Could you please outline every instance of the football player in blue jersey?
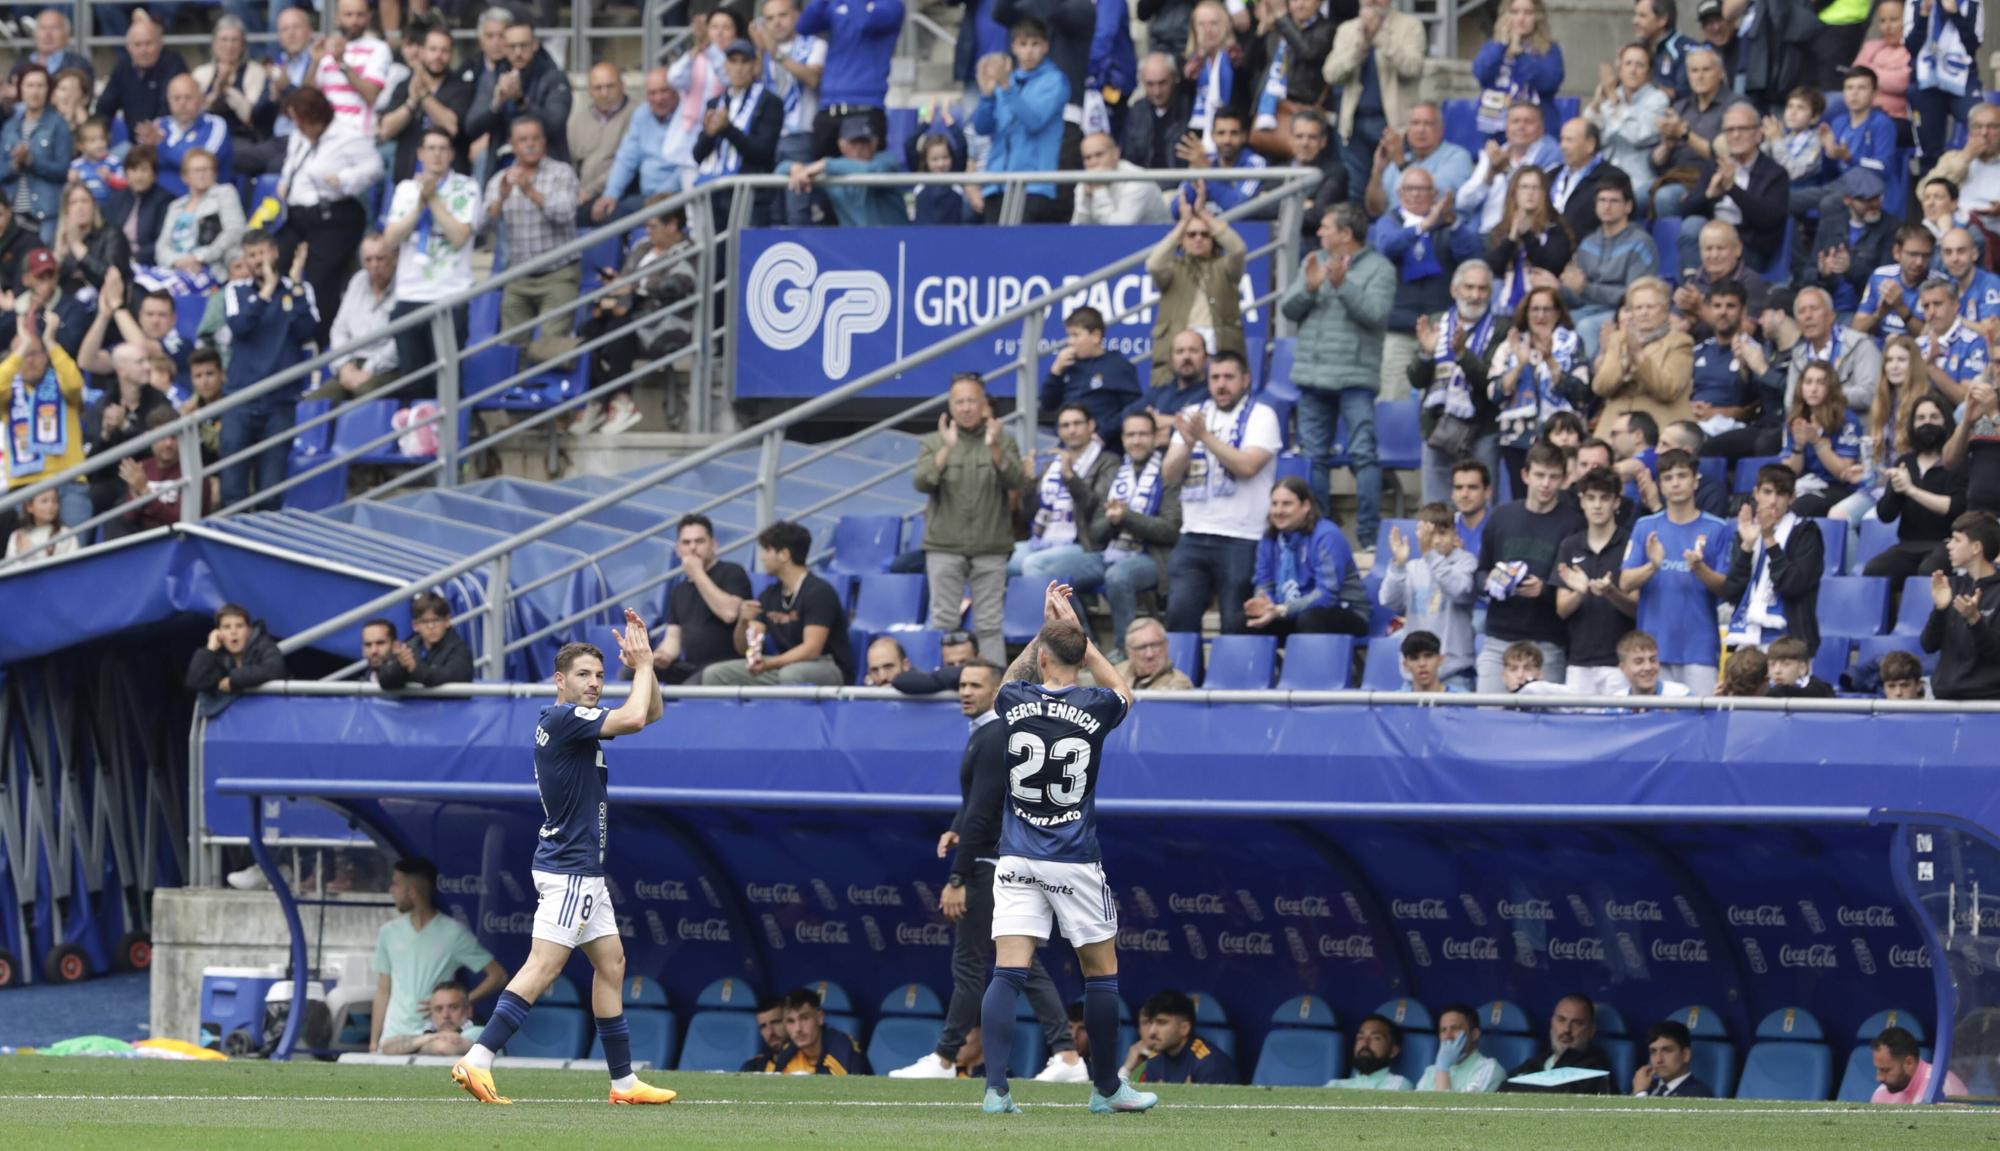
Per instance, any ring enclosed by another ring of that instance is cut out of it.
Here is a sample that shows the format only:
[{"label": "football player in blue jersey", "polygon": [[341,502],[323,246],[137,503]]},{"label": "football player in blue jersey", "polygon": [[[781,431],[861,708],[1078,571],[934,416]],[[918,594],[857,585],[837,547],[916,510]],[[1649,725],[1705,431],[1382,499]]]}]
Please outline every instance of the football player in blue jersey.
[{"label": "football player in blue jersey", "polygon": [[534,1003],[560,975],[574,948],[582,948],[595,969],[590,1001],[612,1081],[608,1101],[613,1104],[666,1104],[676,1099],[676,1092],[640,1082],[631,1069],[630,1036],[621,1005],[626,961],[606,883],[604,863],[608,828],[607,767],[599,741],[640,731],[662,715],[648,629],[636,613],[626,610],[624,633],[615,636],[622,662],[634,675],[629,698],[615,710],[598,706],[606,675],[603,654],[591,644],[569,643],[559,650],[556,661],[557,702],[542,711],[535,730],[534,771],[545,814],[531,872],[539,897],[529,957],[500,996],[480,1041],[452,1068],[452,1080],[483,1103],[510,1103],[496,1091],[490,1071],[494,1057],[521,1025]]},{"label": "football player in blue jersey", "polygon": [[[1045,625],[1008,671],[994,703],[1005,729],[1008,788],[994,880],[995,971],[981,1005],[987,1088],[982,1109],[989,1114],[1019,1113],[1007,1082],[1017,997],[1026,984],[1035,949],[1057,924],[1076,951],[1085,980],[1085,1024],[1092,1036],[1117,1036],[1119,1012],[1116,951],[1117,909],[1104,875],[1095,829],[1094,796],[1105,738],[1129,713],[1132,695],[1075,615],[1069,586],[1053,581],[1045,593]],[[1120,1079],[1117,1044],[1107,1041],[1090,1044],[1091,1113],[1142,1112],[1157,1104],[1157,1095],[1137,1091]],[[1098,687],[1078,686],[1078,670],[1088,670]]]}]

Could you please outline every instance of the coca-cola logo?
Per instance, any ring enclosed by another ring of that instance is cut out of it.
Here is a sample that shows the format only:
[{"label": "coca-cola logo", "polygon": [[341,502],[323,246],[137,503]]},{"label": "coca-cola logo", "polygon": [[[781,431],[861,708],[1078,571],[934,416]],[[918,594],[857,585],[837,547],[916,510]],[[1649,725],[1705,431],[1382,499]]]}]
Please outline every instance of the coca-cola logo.
[{"label": "coca-cola logo", "polygon": [[745,887],[746,898],[753,904],[766,905],[798,905],[803,903],[802,893],[797,885],[785,883],[765,885],[751,883]]},{"label": "coca-cola logo", "polygon": [[1220,953],[1225,955],[1270,956],[1275,954],[1272,936],[1267,932],[1250,932],[1235,934],[1224,931],[1217,935],[1217,947]]},{"label": "coca-cola logo", "polygon": [[1677,942],[1657,939],[1651,943],[1650,955],[1653,961],[1675,963],[1708,963],[1710,959],[1707,941],[1699,939],[1684,939]]},{"label": "coca-cola logo", "polygon": [[1832,944],[1816,944],[1802,947],[1787,945],[1779,947],[1779,966],[1790,968],[1835,969],[1838,965],[1836,950]]},{"label": "coca-cola logo", "polygon": [[1448,908],[1442,899],[1424,899],[1422,900],[1394,900],[1391,905],[1391,914],[1396,918],[1406,920],[1444,920],[1448,918]]},{"label": "coca-cola logo", "polygon": [[1657,901],[1643,900],[1621,903],[1615,900],[1608,900],[1604,905],[1604,912],[1607,919],[1614,922],[1663,922],[1663,912]]},{"label": "coca-cola logo", "polygon": [[1731,926],[1788,927],[1788,921],[1782,906],[1766,904],[1746,907],[1731,904],[1727,909],[1726,914],[1727,921]]},{"label": "coca-cola logo", "polygon": [[901,945],[924,946],[951,946],[953,941],[949,925],[930,923],[919,925],[903,923],[897,925],[895,931],[896,942]]},{"label": "coca-cola logo", "polygon": [[679,939],[686,941],[712,943],[731,943],[732,937],[728,922],[721,918],[693,919],[683,917],[677,920],[676,931]]},{"label": "coca-cola logo", "polygon": [[474,874],[464,875],[440,875],[437,880],[437,890],[443,894],[461,896],[485,896],[489,891],[483,876]]},{"label": "coca-cola logo", "polygon": [[1177,893],[1170,893],[1168,899],[1168,909],[1180,914],[1213,915],[1224,915],[1228,913],[1226,903],[1220,896],[1210,893],[1204,893],[1188,896],[1184,896]]},{"label": "coca-cola logo", "polygon": [[526,935],[532,933],[534,917],[531,911],[518,911],[506,914],[488,911],[482,915],[480,922],[481,930],[490,934]]},{"label": "coca-cola logo", "polygon": [[2000,929],[2000,908],[1984,908],[1976,910],[1968,906],[1958,911],[1955,918],[1960,926],[1970,929],[1976,926],[1981,929]]},{"label": "coca-cola logo", "polygon": [[1456,961],[1497,961],[1500,957],[1497,938],[1489,936],[1482,936],[1461,940],[1448,937],[1442,941],[1441,951],[1444,959]]},{"label": "coca-cola logo", "polygon": [[847,924],[842,921],[828,921],[816,924],[800,922],[794,926],[794,936],[798,942],[813,944],[848,944],[850,940]]},{"label": "coca-cola logo", "polygon": [[1836,922],[1843,927],[1882,928],[1892,928],[1898,926],[1894,909],[1888,906],[1872,905],[1863,907],[1852,908],[1845,906],[1837,907]]},{"label": "coca-cola logo", "polygon": [[1318,940],[1318,951],[1321,957],[1354,961],[1373,960],[1376,956],[1374,941],[1369,935],[1354,934],[1343,938],[1321,935]]},{"label": "coca-cola logo", "polygon": [[1503,900],[1497,901],[1496,910],[1501,919],[1516,921],[1548,921],[1556,918],[1550,901],[1541,899],[1530,899],[1518,901]]},{"label": "coca-cola logo", "polygon": [[904,901],[899,889],[895,885],[883,884],[870,887],[848,886],[846,892],[849,903],[856,906],[881,906],[900,907],[904,906]]},{"label": "coca-cola logo", "polygon": [[1602,940],[1595,937],[1587,937],[1571,940],[1552,937],[1548,940],[1547,951],[1549,959],[1553,961],[1602,962],[1607,958]]},{"label": "coca-cola logo", "polygon": [[1281,896],[1273,898],[1273,909],[1276,914],[1281,916],[1303,918],[1323,918],[1332,916],[1330,901],[1323,897],[1315,896],[1305,896],[1294,899]]},{"label": "coca-cola logo", "polygon": [[1128,929],[1119,931],[1117,947],[1121,951],[1156,953],[1168,953],[1172,949],[1168,933],[1162,929]]},{"label": "coca-cola logo", "polygon": [[634,892],[637,899],[661,902],[686,902],[690,900],[690,894],[684,882],[677,880],[667,879],[657,882],[641,880],[634,884]]},{"label": "coca-cola logo", "polygon": [[1892,946],[1888,953],[1888,963],[1891,968],[1921,968],[1928,969],[1933,965],[1927,945],[1914,948]]}]

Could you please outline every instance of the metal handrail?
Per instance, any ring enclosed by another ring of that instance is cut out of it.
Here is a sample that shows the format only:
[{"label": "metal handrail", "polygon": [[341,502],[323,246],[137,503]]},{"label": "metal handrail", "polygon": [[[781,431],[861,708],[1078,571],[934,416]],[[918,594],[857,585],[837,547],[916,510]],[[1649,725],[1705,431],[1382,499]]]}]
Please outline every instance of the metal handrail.
[{"label": "metal handrail", "polygon": [[[494,544],[424,577],[287,638],[280,645],[282,651],[292,652],[406,600],[411,595],[483,565],[525,543],[536,542],[560,529],[628,499],[660,483],[811,418],[905,372],[1059,305],[1061,301],[1144,263],[1150,246],[1018,305],[984,323],[948,337],[900,360],[792,407],[760,425],[731,434],[705,448],[654,469],[510,539]],[[1223,214],[1224,219],[1242,218],[1269,205],[1279,204],[1316,185],[1320,174],[1315,169],[1248,169],[1259,179],[1279,183]],[[1006,173],[1020,183],[1041,182],[1047,177],[1094,177],[1096,173]],[[782,186],[784,178],[756,176],[740,178],[748,186]],[[947,174],[922,174],[932,182],[963,183]],[[891,184],[907,182],[899,177],[872,182]],[[1160,179],[1154,175],[1130,174],[1132,178]],[[1233,169],[1214,175],[1233,179]]]}]

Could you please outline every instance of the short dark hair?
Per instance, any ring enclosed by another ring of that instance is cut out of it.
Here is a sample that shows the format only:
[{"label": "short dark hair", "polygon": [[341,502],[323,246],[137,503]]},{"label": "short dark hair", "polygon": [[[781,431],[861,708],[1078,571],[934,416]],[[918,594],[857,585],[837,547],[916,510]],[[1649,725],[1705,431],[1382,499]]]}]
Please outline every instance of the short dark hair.
[{"label": "short dark hair", "polygon": [[393,871],[424,882],[427,896],[434,894],[437,888],[438,878],[438,869],[434,862],[427,857],[421,856],[404,856],[393,863]]},{"label": "short dark hair", "polygon": [[604,660],[602,652],[596,645],[584,642],[572,642],[563,645],[558,651],[555,664],[556,671],[560,674],[567,674],[577,659],[587,656],[596,659],[602,664]]},{"label": "short dark hair", "polygon": [[1712,300],[1718,297],[1732,297],[1740,304],[1747,304],[1747,292],[1740,282],[1732,280],[1722,280],[1712,283],[1707,290],[1707,299]]},{"label": "short dark hair", "polygon": [[1192,1000],[1184,992],[1170,988],[1156,992],[1141,1005],[1140,1012],[1141,1017],[1155,1017],[1166,1016],[1185,1019],[1192,1023],[1195,1017],[1195,1008]]},{"label": "short dark hair", "polygon": [[1602,438],[1591,436],[1580,441],[1575,447],[1579,456],[1583,450],[1602,450],[1609,457],[1616,456],[1610,444]]},{"label": "short dark hair", "polygon": [[773,1010],[782,1010],[784,1005],[784,998],[780,996],[761,995],[757,997],[754,1013],[760,1015]]},{"label": "short dark hair", "polygon": [[1479,474],[1482,487],[1492,488],[1492,474],[1485,462],[1475,459],[1468,458],[1460,460],[1451,467],[1450,476],[1455,479],[1458,474],[1468,471],[1474,471]]},{"label": "short dark hair", "polygon": [[262,228],[255,228],[245,232],[240,242],[240,247],[246,249],[258,245],[264,245],[277,246],[278,242],[274,233]]},{"label": "short dark hair", "polygon": [[201,365],[211,365],[221,369],[222,363],[219,351],[211,347],[203,346],[195,349],[189,356],[189,369]]},{"label": "short dark hair", "polygon": [[1094,424],[1095,420],[1090,410],[1080,403],[1066,403],[1057,409],[1056,415],[1058,423],[1065,413],[1074,411],[1084,416],[1087,422]]},{"label": "short dark hair", "polygon": [[247,609],[236,603],[231,602],[222,604],[217,610],[214,617],[217,625],[229,618],[233,617],[242,619],[247,624],[251,622],[251,617]]},{"label": "short dark hair", "polygon": [[788,992],[782,997],[783,1006],[787,1011],[798,1010],[823,1010],[823,1002],[820,994],[808,987],[800,987]]},{"label": "short dark hair", "polygon": [[439,992],[455,992],[469,997],[469,993],[463,984],[453,979],[445,979],[434,986],[431,991],[431,997]]},{"label": "short dark hair", "polygon": [[549,134],[547,126],[540,116],[533,112],[523,112],[512,118],[508,124],[509,136],[517,128],[523,126],[532,126],[541,131],[545,137]]},{"label": "short dark hair", "polygon": [[1023,35],[1030,35],[1038,37],[1046,41],[1049,37],[1048,29],[1042,21],[1033,17],[1022,17],[1014,22],[1008,29],[1009,44],[1016,38]]},{"label": "short dark hair", "polygon": [[127,151],[122,166],[127,170],[137,166],[142,166],[157,172],[160,166],[156,149],[150,145],[137,145]]},{"label": "short dark hair", "polygon": [[1332,130],[1328,117],[1317,108],[1309,106],[1299,108],[1292,114],[1291,123],[1294,127],[1303,123],[1315,125],[1322,135],[1330,140],[1332,136]]},{"label": "short dark hair", "polygon": [[[653,222],[672,222],[684,233],[687,228],[686,209],[682,206],[675,206],[655,216]],[[662,192],[648,198],[644,201],[643,207],[650,208],[671,199],[673,194]]]},{"label": "short dark hair", "polygon": [[139,300],[141,304],[150,301],[164,303],[170,310],[176,308],[176,301],[171,293],[161,289],[155,289],[141,294]]},{"label": "short dark hair", "polygon": [[1805,101],[1816,119],[1823,115],[1826,108],[1825,95],[1819,89],[1809,86],[1798,86],[1786,93],[1785,102],[1797,99]]},{"label": "short dark hair", "polygon": [[1249,372],[1247,360],[1243,354],[1232,349],[1225,348],[1215,352],[1210,358],[1210,367],[1222,363],[1232,363],[1248,377]]},{"label": "short dark hair", "polygon": [[1965,534],[1970,541],[1979,544],[1986,560],[1991,563],[2000,557],[2000,523],[1991,512],[1981,509],[1973,509],[1962,514],[1951,523],[1952,532]]},{"label": "short dark hair", "polygon": [[757,540],[759,546],[774,551],[787,553],[794,564],[806,565],[811,549],[811,532],[802,525],[794,522],[781,520],[773,523],[759,533]]},{"label": "short dark hair", "polygon": [[1400,1046],[1402,1041],[1402,1029],[1396,1022],[1382,1014],[1369,1014],[1361,1019],[1356,1028],[1357,1033],[1360,1027],[1372,1022],[1381,1024],[1388,1031],[1393,1045]]},{"label": "short dark hair", "polygon": [[1770,485],[1778,495],[1790,499],[1796,494],[1796,476],[1790,469],[1780,464],[1768,464],[1759,468],[1756,477],[1755,487]]},{"label": "short dark hair", "polygon": [[705,531],[710,537],[714,538],[713,522],[708,517],[699,513],[690,513],[681,517],[676,525],[676,540],[688,527],[698,527]]},{"label": "short dark hair", "polygon": [[144,426],[147,431],[156,430],[172,423],[179,418],[179,414],[169,404],[157,408],[147,416]]},{"label": "short dark hair", "polygon": [[1612,469],[1600,467],[1588,471],[1575,482],[1574,489],[1580,498],[1583,494],[1594,493],[1616,499],[1623,491],[1623,483]]},{"label": "short dark hair", "polygon": [[1879,79],[1875,71],[1868,67],[1860,65],[1850,65],[1844,69],[1843,86],[1846,80],[1859,77],[1867,79],[1872,87],[1879,87]]},{"label": "short dark hair", "polygon": [[1871,1047],[1888,1051],[1892,1058],[1898,1061],[1920,1057],[1920,1048],[1916,1038],[1912,1032],[1899,1026],[1891,1026],[1879,1033],[1872,1042]]},{"label": "short dark hair", "polygon": [[421,134],[420,142],[425,141],[434,136],[442,138],[448,145],[453,147],[455,155],[455,138],[453,134],[438,126],[427,127]]},{"label": "short dark hair", "polygon": [[1675,29],[1678,24],[1678,12],[1676,0],[1648,0],[1655,15],[1664,21],[1668,29]]},{"label": "short dark hair", "polygon": [[1502,654],[1503,667],[1518,662],[1526,662],[1538,670],[1545,668],[1545,657],[1539,645],[1533,641],[1521,640],[1509,644]]},{"label": "short dark hair", "polygon": [[1531,470],[1538,465],[1561,472],[1566,470],[1566,463],[1559,449],[1545,441],[1538,441],[1530,445],[1525,458],[1524,472]]},{"label": "short dark hair", "polygon": [[1647,1040],[1648,1048],[1654,1042],[1663,1039],[1670,1041],[1673,1045],[1683,1050],[1690,1050],[1692,1046],[1691,1032],[1684,1024],[1669,1019],[1655,1024],[1649,1029]]},{"label": "short dark hair", "polygon": [[1692,454],[1680,448],[1671,448],[1659,453],[1656,462],[1656,471],[1659,476],[1663,476],[1671,469],[1685,469],[1699,473],[1698,462]]},{"label": "short dark hair", "polygon": [[983,658],[976,658],[960,666],[961,677],[966,671],[979,670],[991,672],[997,680],[1005,676],[1005,669],[999,664],[991,660]]},{"label": "short dark hair", "polygon": [[1100,311],[1091,306],[1082,306],[1074,310],[1063,318],[1063,327],[1068,328],[1073,327],[1102,334],[1106,329],[1104,317]]},{"label": "short dark hair", "polygon": [[1911,241],[1930,241],[1935,248],[1935,239],[1924,225],[1920,224],[1907,224],[1897,229],[1894,238],[1895,246],[1900,247]]},{"label": "short dark hair", "polygon": [[428,615],[436,615],[449,619],[450,615],[450,607],[444,597],[434,592],[428,591],[416,594],[411,603],[411,613],[413,620]]},{"label": "short dark hair", "polygon": [[1892,650],[1882,656],[1878,665],[1880,679],[1885,683],[1912,680],[1922,680],[1922,665],[1918,658],[1910,652],[1901,650]]},{"label": "short dark hair", "polygon": [[330,100],[319,87],[293,87],[281,100],[281,111],[296,123],[302,122],[317,125],[330,125],[334,115]]},{"label": "short dark hair", "polygon": [[1461,1002],[1455,1002],[1446,1005],[1436,1015],[1437,1024],[1441,1026],[1446,1015],[1455,1013],[1460,1014],[1465,1018],[1468,1030],[1480,1029],[1479,1012],[1469,1004]]},{"label": "short dark hair", "polygon": [[1081,665],[1085,659],[1088,644],[1087,637],[1080,626],[1066,620],[1053,620],[1046,623],[1040,631],[1038,638],[1043,651],[1055,662],[1065,667],[1073,668]]},{"label": "short dark hair", "polygon": [[1225,107],[1216,110],[1211,117],[1211,128],[1216,121],[1225,119],[1235,122],[1239,128],[1247,128],[1247,118],[1242,112]]},{"label": "short dark hair", "polygon": [[1564,1002],[1574,1001],[1583,1005],[1588,1021],[1594,1025],[1596,1017],[1596,1004],[1589,996],[1581,993],[1572,993],[1563,996],[1558,1002],[1558,1007]]},{"label": "short dark hair", "polygon": [[1400,655],[1405,659],[1423,656],[1441,655],[1441,643],[1439,637],[1432,632],[1421,630],[1413,630],[1406,635],[1400,644]]},{"label": "short dark hair", "polygon": [[1772,661],[1784,660],[1798,662],[1810,662],[1811,652],[1804,640],[1794,636],[1783,636],[1771,642],[1767,649],[1767,660]]},{"label": "short dark hair", "polygon": [[1628,430],[1640,435],[1647,447],[1657,446],[1659,435],[1659,425],[1655,417],[1645,411],[1637,409],[1630,409],[1624,413]]},{"label": "short dark hair", "polygon": [[380,617],[367,620],[361,626],[361,631],[364,637],[369,629],[379,627],[385,629],[389,634],[391,641],[395,639],[397,632],[395,625],[389,620]]}]

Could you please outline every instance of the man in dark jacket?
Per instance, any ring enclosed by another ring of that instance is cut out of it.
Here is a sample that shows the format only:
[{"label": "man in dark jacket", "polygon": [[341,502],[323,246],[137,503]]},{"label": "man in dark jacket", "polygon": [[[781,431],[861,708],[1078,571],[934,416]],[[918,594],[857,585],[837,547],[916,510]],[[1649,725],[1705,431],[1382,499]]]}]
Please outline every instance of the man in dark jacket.
[{"label": "man in dark jacket", "polygon": [[[726,89],[705,105],[702,130],[692,147],[692,155],[698,166],[697,184],[733,175],[769,174],[773,171],[785,114],[783,102],[778,95],[757,82],[760,54],[749,40],[737,40],[726,49]],[[778,189],[760,189],[755,192],[750,220],[751,226],[762,227],[773,222],[772,211]],[[730,196],[726,192],[718,201],[716,210],[726,218]]]},{"label": "man in dark jacket", "polygon": [[1142,61],[1139,68],[1141,97],[1127,112],[1120,141],[1120,156],[1144,169],[1160,169],[1186,167],[1177,154],[1176,145],[1186,133],[1191,109],[1191,95],[1180,82],[1172,57],[1164,52],[1151,52]]},{"label": "man in dark jacket", "polygon": [[1795,474],[1779,463],[1759,469],[1753,504],[1745,504],[1737,516],[1738,543],[1719,599],[1733,609],[1725,642],[1732,649],[1742,646],[1764,646],[1782,634],[1795,637],[1806,645],[1809,656],[1817,651],[1819,640],[1816,605],[1825,559],[1824,543],[1816,522],[1794,516]]},{"label": "man in dark jacket", "polygon": [[1843,174],[1834,186],[1838,203],[1823,203],[1814,245],[1815,281],[1833,297],[1836,312],[1845,316],[1856,311],[1876,269],[1892,264],[1898,221],[1883,213],[1882,202],[1885,189],[1881,176],[1867,168],[1856,167]]},{"label": "man in dark jacket", "polygon": [[573,96],[566,74],[537,43],[532,25],[517,22],[504,31],[508,68],[499,74],[484,102],[479,99],[477,89],[469,112],[461,122],[460,132],[468,141],[484,135],[490,138],[489,153],[493,158],[487,172],[496,172],[511,163],[511,149],[507,142],[509,125],[520,115],[531,112],[543,123],[547,136],[548,157],[568,164],[567,128]]},{"label": "man in dark jacket", "polygon": [[[1930,583],[1933,609],[1920,638],[1925,651],[1941,655],[1931,681],[1934,698],[1943,700],[2000,699],[2000,625],[1994,614],[2000,611],[2000,573],[1993,562],[2000,557],[2000,523],[1989,511],[1973,510],[1955,520],[1945,549],[1954,574],[1933,572]],[[1916,593],[1915,583],[1906,583],[1904,595]]]},{"label": "man in dark jacket", "polygon": [[[1499,1087],[1500,1092],[1530,1092],[1576,1094],[1615,1094],[1611,1063],[1607,1054],[1592,1044],[1595,1034],[1595,1007],[1592,1000],[1582,995],[1569,995],[1558,1001],[1551,1019],[1549,1047],[1512,1070],[1509,1081]],[[1532,1086],[1511,1082],[1516,1077],[1555,1070],[1560,1068],[1601,1071],[1605,1074],[1553,1087]]]},{"label": "man in dark jacket", "polygon": [[414,597],[411,607],[413,634],[407,642],[394,644],[390,657],[377,672],[377,683],[385,689],[396,689],[413,686],[432,687],[445,684],[471,682],[474,677],[474,663],[470,647],[451,626],[449,606],[442,596],[427,592]]},{"label": "man in dark jacket", "polygon": [[1669,1020],[1654,1025],[1648,1033],[1647,1062],[1636,1069],[1631,1092],[1636,1096],[1651,1098],[1713,1098],[1713,1091],[1707,1083],[1692,1074],[1690,1067],[1692,1039],[1686,1025]]},{"label": "man in dark jacket", "polygon": [[[251,267],[251,277],[226,284],[225,317],[232,339],[226,382],[227,393],[241,392],[309,359],[317,332],[318,314],[310,284],[295,281],[279,271],[277,241],[261,229],[246,233],[241,247]],[[223,415],[220,448],[225,455],[237,453],[290,428],[295,421],[295,403],[300,390],[296,383],[273,390]],[[256,457],[223,469],[221,498],[226,507],[249,497],[254,466],[259,490],[267,491],[284,480],[290,445],[282,439],[265,448]]]},{"label": "man in dark jacket", "polygon": [[1780,248],[1788,222],[1790,179],[1782,166],[1761,151],[1760,120],[1754,107],[1745,102],[1730,107],[1723,115],[1723,128],[1714,159],[1703,165],[1684,207],[1680,239],[1681,267],[1688,268],[1699,264],[1699,229],[1711,218],[1727,220],[1736,225],[1750,263],[1759,269],[1767,267]]},{"label": "man in dark jacket", "polygon": [[282,654],[260,620],[253,623],[246,609],[229,602],[217,610],[215,627],[210,633],[206,645],[194,652],[185,681],[188,688],[201,692],[239,693],[284,677],[286,672]]},{"label": "man in dark jacket", "polygon": [[174,198],[157,180],[158,161],[155,149],[141,144],[132,148],[125,157],[124,164],[127,188],[113,190],[103,207],[103,217],[108,228],[123,231],[129,218],[136,212],[137,219],[134,229],[137,238],[130,249],[136,253],[152,252],[165,223],[167,210]]},{"label": "man in dark jacket", "polygon": [[166,85],[174,77],[189,72],[185,62],[178,52],[163,49],[161,25],[135,12],[125,36],[125,46],[94,106],[95,114],[108,120],[121,116],[138,143],[152,143],[141,139],[141,125],[149,125],[167,114]]}]

